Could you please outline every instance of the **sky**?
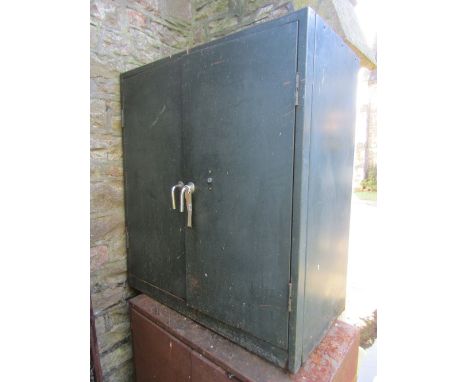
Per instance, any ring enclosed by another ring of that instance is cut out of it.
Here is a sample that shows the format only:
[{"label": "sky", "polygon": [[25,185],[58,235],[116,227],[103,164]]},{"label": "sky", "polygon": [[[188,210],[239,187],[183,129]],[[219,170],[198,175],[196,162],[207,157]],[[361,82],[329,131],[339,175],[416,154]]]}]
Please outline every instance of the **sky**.
[{"label": "sky", "polygon": [[377,12],[378,0],[357,0],[357,3],[354,9],[358,18],[359,22],[365,38],[370,47],[372,47],[376,38],[377,28]]}]

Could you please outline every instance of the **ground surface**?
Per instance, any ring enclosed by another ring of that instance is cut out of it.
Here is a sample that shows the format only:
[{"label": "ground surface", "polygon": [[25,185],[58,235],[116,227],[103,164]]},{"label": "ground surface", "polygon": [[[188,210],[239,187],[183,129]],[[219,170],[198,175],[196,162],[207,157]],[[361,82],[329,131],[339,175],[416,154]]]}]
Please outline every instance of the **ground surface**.
[{"label": "ground surface", "polygon": [[361,200],[368,201],[372,201],[376,202],[377,200],[377,192],[367,191],[359,191],[354,193],[354,196]]},{"label": "ground surface", "polygon": [[[363,341],[360,345],[367,348],[361,350],[359,369],[358,382],[372,382],[376,374],[377,342],[370,333],[375,333],[376,325],[373,314],[377,307],[377,276],[376,272],[378,259],[377,246],[377,209],[376,194],[370,196],[370,193],[353,194],[352,202],[348,266],[347,294],[346,309],[342,316],[345,321],[366,328],[363,332]],[[364,319],[368,319],[367,326]]]}]

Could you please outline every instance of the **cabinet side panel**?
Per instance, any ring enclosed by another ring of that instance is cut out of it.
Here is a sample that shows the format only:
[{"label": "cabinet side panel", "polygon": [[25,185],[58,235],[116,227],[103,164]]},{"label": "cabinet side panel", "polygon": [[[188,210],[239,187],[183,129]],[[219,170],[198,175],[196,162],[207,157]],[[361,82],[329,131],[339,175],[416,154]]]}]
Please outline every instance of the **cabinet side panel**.
[{"label": "cabinet side panel", "polygon": [[310,159],[307,242],[304,319],[303,360],[321,339],[332,322],[343,310],[345,305],[347,260],[354,149],[355,98],[358,61],[354,54],[334,32],[317,15],[316,19],[314,73]]},{"label": "cabinet side panel", "polygon": [[307,228],[307,207],[308,203],[310,134],[312,104],[314,44],[315,13],[310,7],[302,10],[299,16],[298,57],[297,69],[298,73],[298,104],[296,108],[296,121],[294,159],[294,178],[291,257],[291,306],[289,330],[289,351],[288,368],[291,372],[295,372],[301,367],[302,347],[305,271],[305,267]]}]

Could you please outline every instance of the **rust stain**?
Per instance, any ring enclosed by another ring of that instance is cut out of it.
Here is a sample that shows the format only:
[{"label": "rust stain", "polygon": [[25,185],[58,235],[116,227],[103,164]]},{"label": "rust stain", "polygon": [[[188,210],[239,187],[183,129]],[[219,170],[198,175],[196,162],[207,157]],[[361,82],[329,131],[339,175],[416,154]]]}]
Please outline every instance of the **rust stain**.
[{"label": "rust stain", "polygon": [[295,382],[303,381],[312,382],[338,382],[351,381],[355,377],[357,369],[357,358],[359,342],[359,330],[352,326],[341,321],[336,321],[332,326],[317,348],[310,354],[308,359],[296,375],[291,376],[291,380]]},{"label": "rust stain", "polygon": [[193,276],[190,276],[189,279],[189,283],[192,289],[200,289],[199,280]]}]

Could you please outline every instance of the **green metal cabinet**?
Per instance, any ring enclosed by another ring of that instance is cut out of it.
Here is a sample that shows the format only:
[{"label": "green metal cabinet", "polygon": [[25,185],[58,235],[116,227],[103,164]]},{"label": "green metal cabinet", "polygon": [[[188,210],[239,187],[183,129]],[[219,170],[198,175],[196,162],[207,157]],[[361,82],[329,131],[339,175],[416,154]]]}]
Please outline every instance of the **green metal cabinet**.
[{"label": "green metal cabinet", "polygon": [[121,79],[128,269],[130,285],[280,366],[295,372],[344,307],[354,139],[355,93],[358,59],[336,34],[308,7],[296,12],[122,74]]}]

